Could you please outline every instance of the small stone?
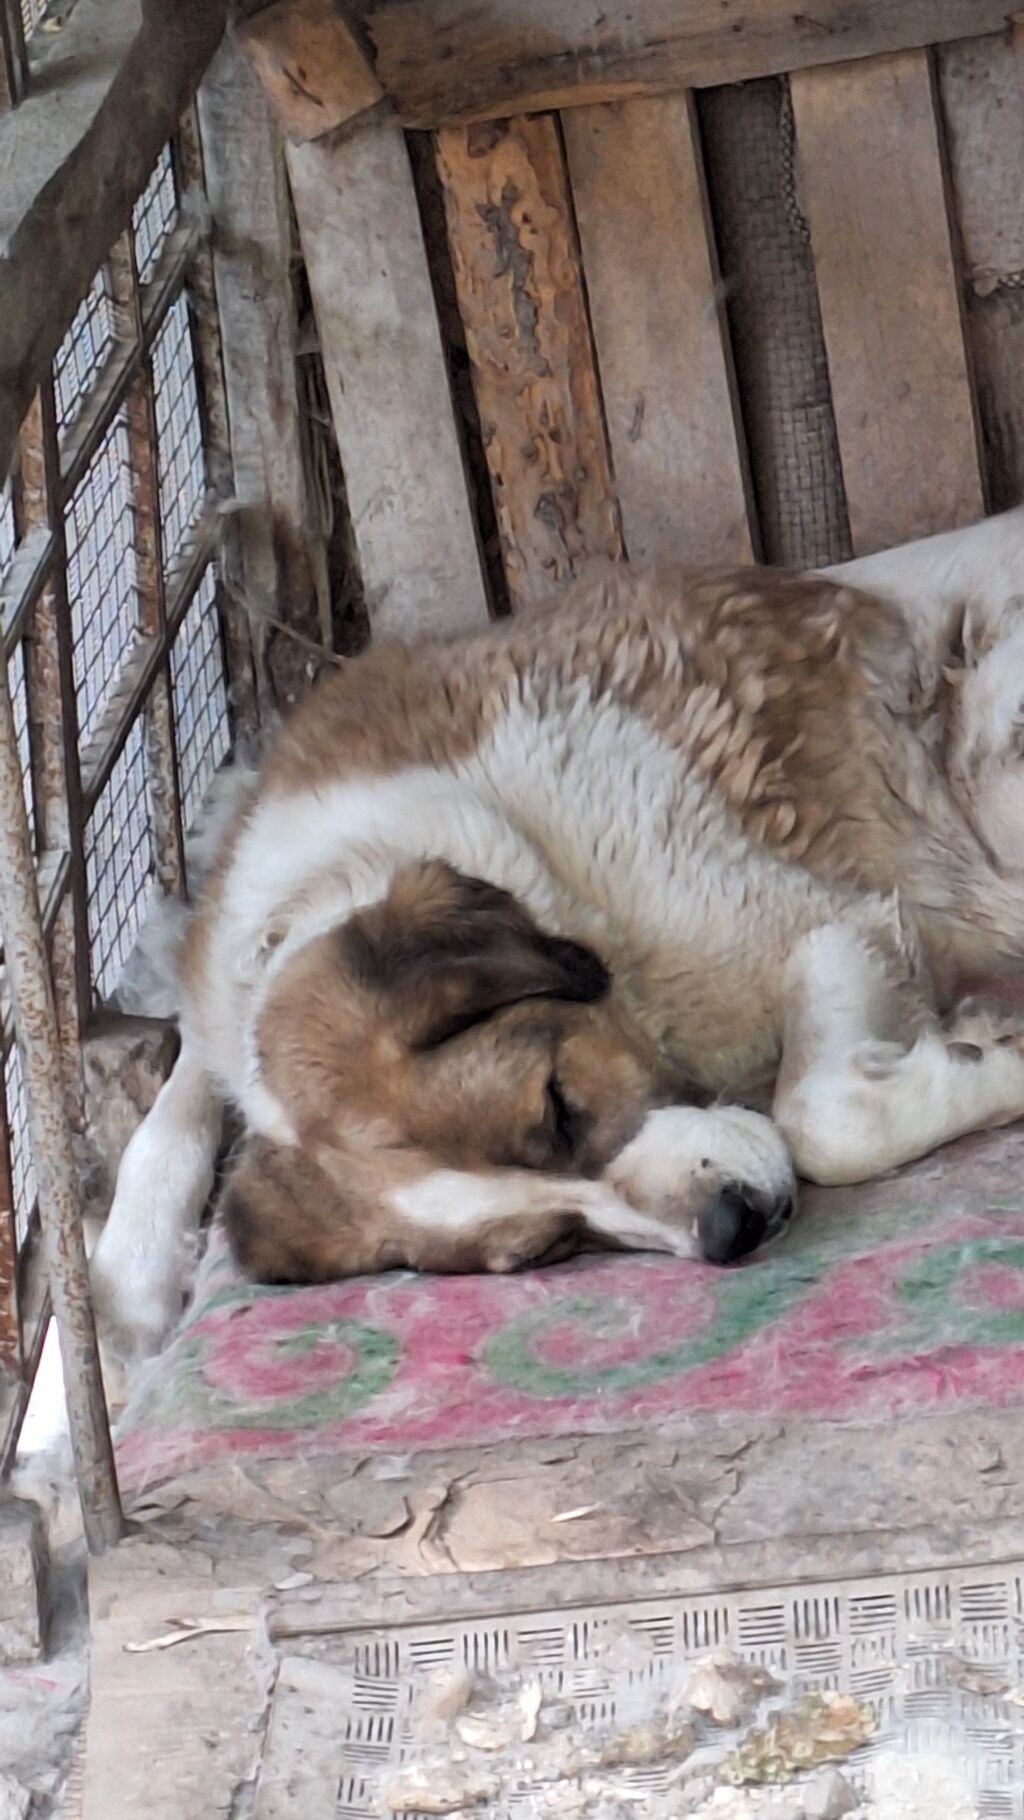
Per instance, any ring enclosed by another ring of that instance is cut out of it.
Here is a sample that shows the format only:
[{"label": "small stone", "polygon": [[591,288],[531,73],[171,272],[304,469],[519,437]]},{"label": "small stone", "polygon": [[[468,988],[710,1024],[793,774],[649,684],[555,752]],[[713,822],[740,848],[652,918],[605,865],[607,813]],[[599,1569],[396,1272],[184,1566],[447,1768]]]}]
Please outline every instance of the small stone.
[{"label": "small stone", "polygon": [[0,1505],[0,1663],[21,1664],[36,1660],[42,1654],[47,1571],[47,1554],[43,1516],[38,1505],[27,1499],[7,1498]]},{"label": "small stone", "polygon": [[473,1676],[465,1667],[452,1672],[442,1672],[429,1686],[425,1712],[429,1718],[449,1723],[465,1711],[475,1691],[475,1681]]},{"label": "small stone", "polygon": [[497,1780],[472,1770],[457,1770],[453,1764],[440,1762],[430,1765],[415,1765],[401,1771],[385,1790],[385,1804],[394,1813],[444,1815],[479,1806],[495,1797],[499,1787]]},{"label": "small stone", "polygon": [[813,1777],[799,1791],[799,1812],[802,1820],[841,1820],[855,1811],[860,1804],[860,1797],[840,1772],[832,1770]]},{"label": "small stone", "polygon": [[749,1714],[758,1698],[775,1687],[775,1680],[764,1668],[746,1663],[732,1651],[718,1651],[696,1664],[685,1685],[682,1696],[685,1702],[717,1725],[733,1728]]}]

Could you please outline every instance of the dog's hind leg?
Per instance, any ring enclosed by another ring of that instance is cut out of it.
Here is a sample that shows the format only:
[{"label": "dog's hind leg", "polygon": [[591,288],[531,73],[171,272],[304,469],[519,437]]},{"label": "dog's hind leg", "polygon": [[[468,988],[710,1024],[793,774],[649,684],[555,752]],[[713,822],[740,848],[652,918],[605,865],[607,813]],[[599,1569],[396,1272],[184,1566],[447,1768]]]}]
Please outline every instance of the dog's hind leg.
[{"label": "dog's hind leg", "polygon": [[774,1118],[788,1141],[799,1175],[826,1186],[864,1181],[907,1163],[962,1135],[1024,1118],[1024,1027],[968,1009],[945,1028],[929,1012],[923,996],[916,1001],[909,980],[898,980],[855,925],[834,922],[803,937],[789,958],[785,983],[783,1054],[775,1093]]},{"label": "dog's hind leg", "polygon": [[197,1053],[185,1039],[174,1068],[146,1118],[133,1135],[121,1161],[112,1208],[92,1255],[91,1276],[100,1330],[106,1346],[122,1356],[135,1357],[156,1351],[180,1314],[189,1283],[199,1222],[212,1187],[224,1109]]}]

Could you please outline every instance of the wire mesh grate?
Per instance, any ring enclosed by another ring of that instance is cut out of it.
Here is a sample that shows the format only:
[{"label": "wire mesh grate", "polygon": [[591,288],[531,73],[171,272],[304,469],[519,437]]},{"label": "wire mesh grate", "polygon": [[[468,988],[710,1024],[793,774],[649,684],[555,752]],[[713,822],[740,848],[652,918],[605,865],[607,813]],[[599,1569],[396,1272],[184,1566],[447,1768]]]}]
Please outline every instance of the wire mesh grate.
[{"label": "wire mesh grate", "polygon": [[29,1134],[28,1107],[20,1055],[16,1042],[12,1043],[4,1067],[4,1090],[9,1136],[16,1242],[19,1249],[27,1234],[36,1200],[36,1181]]},{"label": "wire mesh grate", "polygon": [[71,610],[75,684],[80,736],[86,741],[94,731],[138,637],[139,595],[127,423],[122,413],[111,426],[91,466],[69,503],[65,517],[68,589]]},{"label": "wire mesh grate", "polygon": [[116,344],[117,339],[114,300],[111,295],[106,270],[100,267],[55,356],[54,373],[58,426],[63,436],[73,426],[88,400]]},{"label": "wire mesh grate", "polygon": [[13,492],[13,480],[9,477],[0,489],[0,583],[2,583],[12,563],[17,544],[17,534],[14,509]]},{"label": "wire mesh grate", "polygon": [[158,469],[165,573],[170,574],[200,514],[205,490],[205,468],[201,419],[187,300],[183,294],[174,302],[153,347],[153,370],[158,450]]},{"label": "wire mesh grate", "polygon": [[183,824],[186,832],[194,826],[214,774],[227,755],[230,743],[230,725],[223,644],[214,570],[211,565],[204,574],[172,647],[171,668]]},{"label": "wire mesh grate", "polygon": [[23,642],[19,641],[8,660],[8,678],[19,758],[22,770],[24,794],[30,830],[34,840],[35,828],[31,774],[28,696]]},{"label": "wire mesh grate", "polygon": [[152,890],[148,797],[142,720],[135,721],[86,827],[85,848],[90,949],[94,985],[98,998],[109,999],[132,949]]},{"label": "wire mesh grate", "polygon": [[21,9],[22,27],[26,38],[30,36],[42,19],[47,9],[48,0],[21,0]]},{"label": "wire mesh grate", "polygon": [[166,146],[161,153],[145,189],[135,205],[132,216],[138,277],[142,286],[151,282],[167,242],[177,222],[179,205],[170,146]]}]

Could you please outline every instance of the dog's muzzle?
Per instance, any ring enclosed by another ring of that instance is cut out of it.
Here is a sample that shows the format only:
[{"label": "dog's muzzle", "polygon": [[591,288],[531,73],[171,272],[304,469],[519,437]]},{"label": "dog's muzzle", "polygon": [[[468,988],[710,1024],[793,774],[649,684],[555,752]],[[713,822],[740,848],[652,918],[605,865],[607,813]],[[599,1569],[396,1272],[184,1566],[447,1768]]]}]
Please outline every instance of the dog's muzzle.
[{"label": "dog's muzzle", "polygon": [[696,1233],[699,1255],[707,1262],[722,1265],[736,1263],[782,1233],[788,1226],[793,1216],[795,1203],[791,1193],[776,1197],[734,1184],[725,1184],[698,1215]]}]

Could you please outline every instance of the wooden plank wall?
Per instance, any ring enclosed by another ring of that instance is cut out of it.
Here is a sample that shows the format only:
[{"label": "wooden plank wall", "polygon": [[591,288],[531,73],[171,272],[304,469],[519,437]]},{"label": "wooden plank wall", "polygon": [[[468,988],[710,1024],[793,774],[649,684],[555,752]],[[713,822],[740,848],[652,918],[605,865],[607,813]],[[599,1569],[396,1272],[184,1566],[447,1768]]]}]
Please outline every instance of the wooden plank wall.
[{"label": "wooden plank wall", "polygon": [[[362,505],[353,520],[363,562],[392,603],[380,622],[403,637],[428,624],[464,625],[482,617],[488,578],[479,560],[482,518],[497,524],[505,593],[513,610],[552,595],[589,567],[617,559],[770,560],[808,567],[954,526],[1024,498],[1024,153],[1021,43],[1006,32],[800,70],[726,88],[595,101],[579,90],[577,105],[415,134],[412,194],[400,127],[379,117],[341,143],[293,151],[291,168],[344,465]],[[367,283],[383,313],[383,332],[350,337]],[[435,304],[443,297],[457,300],[458,333]],[[377,512],[375,483],[382,475],[390,488],[387,514]],[[427,207],[425,170],[444,203]]]}]

